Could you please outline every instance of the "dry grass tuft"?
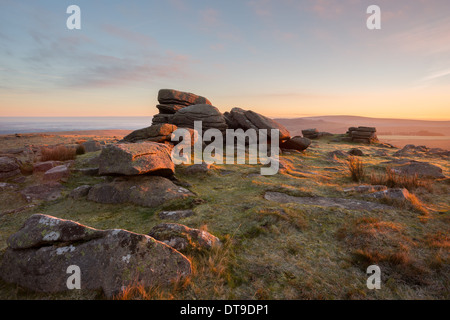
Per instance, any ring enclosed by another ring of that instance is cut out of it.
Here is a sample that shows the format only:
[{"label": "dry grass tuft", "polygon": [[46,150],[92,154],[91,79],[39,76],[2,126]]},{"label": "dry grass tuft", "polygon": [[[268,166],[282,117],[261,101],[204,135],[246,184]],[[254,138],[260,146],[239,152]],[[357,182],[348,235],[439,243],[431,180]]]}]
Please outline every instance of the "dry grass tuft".
[{"label": "dry grass tuft", "polygon": [[45,147],[41,148],[42,158],[41,156],[41,161],[49,161],[53,160],[56,161],[61,161],[74,160],[76,157],[76,150],[75,148],[71,148],[64,146],[58,146],[54,147]]},{"label": "dry grass tuft", "polygon": [[76,155],[81,155],[86,153],[85,147],[84,146],[80,144],[80,146],[79,144],[76,148]]}]

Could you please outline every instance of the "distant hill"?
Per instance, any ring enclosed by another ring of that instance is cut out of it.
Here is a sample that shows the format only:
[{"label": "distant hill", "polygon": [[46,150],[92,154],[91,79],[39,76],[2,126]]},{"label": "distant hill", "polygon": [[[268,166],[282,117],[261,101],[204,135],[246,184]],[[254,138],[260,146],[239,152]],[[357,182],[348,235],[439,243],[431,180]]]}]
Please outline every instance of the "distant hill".
[{"label": "distant hill", "polygon": [[371,126],[376,127],[379,134],[398,135],[419,135],[436,136],[450,136],[450,121],[438,121],[420,120],[398,119],[376,118],[353,116],[344,116],[329,116],[307,117],[287,119],[285,118],[276,118],[275,120],[283,125],[290,131],[292,135],[301,135],[301,130],[312,128],[333,133],[345,133],[350,126]]}]

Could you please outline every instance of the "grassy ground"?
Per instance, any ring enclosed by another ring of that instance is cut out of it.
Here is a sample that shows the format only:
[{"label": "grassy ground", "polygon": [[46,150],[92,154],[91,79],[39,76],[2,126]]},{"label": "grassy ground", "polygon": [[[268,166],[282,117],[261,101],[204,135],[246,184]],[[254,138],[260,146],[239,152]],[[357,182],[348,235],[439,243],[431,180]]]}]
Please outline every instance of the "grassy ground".
[{"label": "grassy ground", "polygon": [[[64,196],[59,200],[44,203],[19,213],[0,216],[0,252],[6,249],[6,239],[20,228],[24,221],[35,212],[72,220],[100,229],[121,228],[146,235],[154,225],[163,222],[157,217],[160,210],[192,208],[196,214],[178,221],[190,227],[206,229],[224,242],[224,247],[207,252],[194,252],[189,254],[195,272],[189,279],[168,289],[154,288],[148,289],[132,288],[121,297],[125,299],[395,299],[449,299],[450,207],[450,185],[445,181],[433,182],[431,188],[417,188],[411,191],[426,210],[419,210],[416,206],[399,203],[389,203],[391,210],[359,211],[289,203],[280,204],[264,200],[265,191],[284,192],[294,196],[342,197],[363,199],[361,195],[345,194],[342,189],[361,184],[352,181],[344,159],[329,159],[326,153],[336,150],[348,150],[357,146],[352,143],[335,143],[328,138],[317,141],[303,153],[282,154],[281,161],[286,168],[274,176],[259,176],[260,165],[215,165],[207,175],[185,175],[183,166],[177,168],[177,178],[192,185],[189,189],[197,194],[194,199],[171,202],[157,208],[145,208],[132,205],[107,205],[81,200],[74,200],[67,196],[71,189],[81,185],[98,183],[102,178],[73,174],[65,185]],[[71,292],[52,295],[34,293],[0,281],[0,299],[104,299],[100,292]],[[392,154],[395,150],[372,146],[358,146],[367,155],[360,158],[367,174],[361,183],[370,183],[370,172],[384,172],[388,158],[373,155],[379,149]],[[366,268],[372,264],[378,264],[382,271],[382,286],[380,290],[368,290]],[[23,205],[23,200],[14,192],[2,192],[0,212]],[[412,158],[421,161],[428,161],[443,167],[445,176],[450,176],[449,160],[436,158],[422,159]],[[83,167],[86,160],[99,154],[91,153],[77,157],[75,167]],[[26,184],[39,177],[30,176]]]}]

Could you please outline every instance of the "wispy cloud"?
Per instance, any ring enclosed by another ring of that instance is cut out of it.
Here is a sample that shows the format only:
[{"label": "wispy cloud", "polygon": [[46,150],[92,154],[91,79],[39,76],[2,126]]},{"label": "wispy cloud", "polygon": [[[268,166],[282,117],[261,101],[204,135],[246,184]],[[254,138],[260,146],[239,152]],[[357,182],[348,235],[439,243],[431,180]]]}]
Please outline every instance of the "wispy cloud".
[{"label": "wispy cloud", "polygon": [[422,79],[420,80],[424,82],[426,81],[430,81],[445,77],[450,76],[450,69],[445,69],[447,70],[442,70],[435,72],[433,72],[428,75]]}]

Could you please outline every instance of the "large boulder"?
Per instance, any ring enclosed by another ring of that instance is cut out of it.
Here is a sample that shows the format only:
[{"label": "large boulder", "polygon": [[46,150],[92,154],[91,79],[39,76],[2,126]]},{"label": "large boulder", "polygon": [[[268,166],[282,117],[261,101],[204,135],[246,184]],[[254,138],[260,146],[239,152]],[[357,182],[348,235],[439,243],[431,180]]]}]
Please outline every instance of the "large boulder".
[{"label": "large boulder", "polygon": [[194,93],[183,92],[171,89],[161,89],[158,94],[158,101],[163,105],[177,105],[188,106],[198,104],[206,104],[211,105],[211,102],[207,98],[193,94]]},{"label": "large boulder", "polygon": [[396,173],[401,174],[414,176],[415,175],[422,178],[446,178],[441,168],[435,165],[431,164],[427,162],[422,162],[411,160],[402,165],[396,166],[391,169]]},{"label": "large boulder", "polygon": [[115,174],[128,175],[137,175],[151,173],[166,176],[173,175],[175,168],[171,156],[171,151],[169,147],[161,143],[149,142],[142,142],[138,143],[119,143],[109,145],[102,149],[99,161],[99,175]]},{"label": "large boulder", "polygon": [[240,108],[233,108],[227,115],[229,123],[234,123],[235,129],[240,128],[244,130],[253,129],[257,130],[260,129],[266,129],[269,137],[271,136],[271,129],[279,129],[279,138],[281,141],[286,140],[290,138],[290,133],[284,126],[277,122],[273,120],[255,112],[250,110],[244,110]]},{"label": "large boulder", "polygon": [[137,130],[124,137],[123,140],[127,142],[134,142],[143,140],[156,142],[160,143],[171,140],[171,135],[176,129],[177,131],[177,126],[170,124],[164,123],[162,124],[155,124],[149,127]]},{"label": "large boulder", "polygon": [[0,179],[5,179],[16,176],[17,175],[21,173],[20,171],[20,167],[19,163],[17,159],[12,157],[0,157]]},{"label": "large boulder", "polygon": [[180,251],[191,250],[211,249],[214,246],[221,246],[221,241],[217,237],[205,231],[197,229],[190,228],[184,225],[173,223],[163,223],[152,228],[148,235],[167,244],[175,249]]},{"label": "large boulder", "polygon": [[197,105],[192,105],[177,111],[171,120],[171,123],[184,128],[194,128],[194,121],[202,121],[202,128],[204,131],[213,128],[217,129],[221,131],[225,131],[228,127],[225,118],[217,108],[211,105],[207,104],[195,104]]},{"label": "large boulder", "polygon": [[75,266],[79,268],[81,290],[103,290],[106,296],[110,298],[119,293],[127,286],[135,284],[141,284],[145,287],[165,285],[191,273],[191,265],[189,260],[183,255],[169,246],[148,236],[119,229],[109,230],[100,230],[88,227],[73,221],[37,214],[30,217],[19,231],[11,236],[7,241],[8,247],[4,255],[0,269],[0,278],[9,283],[14,283],[35,291],[52,293],[66,291],[71,273],[67,271],[69,266]]},{"label": "large boulder", "polygon": [[190,191],[182,187],[176,185],[166,178],[158,176],[137,176],[135,177],[123,177],[117,178],[112,181],[95,185],[90,190],[88,196],[88,200],[103,203],[115,204],[124,203],[131,203],[146,207],[156,207],[168,201],[176,199],[182,199],[193,195]]}]

